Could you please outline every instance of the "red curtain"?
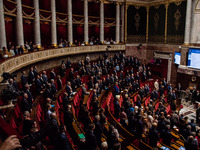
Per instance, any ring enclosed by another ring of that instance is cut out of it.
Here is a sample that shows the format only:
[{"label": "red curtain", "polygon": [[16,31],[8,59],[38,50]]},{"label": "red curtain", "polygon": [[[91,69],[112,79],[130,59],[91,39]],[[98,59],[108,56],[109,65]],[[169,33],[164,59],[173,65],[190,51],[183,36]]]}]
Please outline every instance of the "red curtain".
[{"label": "red curtain", "polygon": [[112,27],[104,27],[104,31],[105,39],[109,38],[109,39],[113,38],[111,39],[115,40],[115,27],[114,26]]},{"label": "red curtain", "polygon": [[116,16],[116,5],[114,4],[105,4],[104,7],[104,12],[105,18],[115,18]]},{"label": "red curtain", "polygon": [[82,15],[84,14],[84,8],[83,1],[77,0],[73,0],[72,3],[72,8],[73,14]]},{"label": "red curtain", "polygon": [[62,37],[63,40],[67,40],[67,25],[65,24],[57,24],[57,36],[58,40],[57,38],[58,42],[59,45],[59,41],[61,40]]},{"label": "red curtain", "polygon": [[15,23],[14,22],[16,21],[13,20],[9,20],[11,21],[6,21],[5,24],[6,32],[6,36],[7,42],[13,42],[11,43],[15,44],[15,36],[16,38],[15,33]]},{"label": "red curtain", "polygon": [[22,4],[25,5],[29,6],[33,6],[33,1],[31,0],[22,0]]},{"label": "red curtain", "polygon": [[40,0],[39,3],[40,9],[49,10],[50,10],[50,0]]},{"label": "red curtain", "polygon": [[88,15],[91,16],[95,16],[99,17],[100,15],[100,4],[99,3],[95,3],[91,2],[89,3],[88,4],[88,9],[89,7],[88,11]]},{"label": "red curtain", "polygon": [[47,47],[51,45],[51,30],[49,22],[42,22],[41,25],[41,37],[42,45],[45,47]]},{"label": "red curtain", "polygon": [[82,25],[73,25],[73,36],[74,40],[77,40],[81,42],[84,41],[84,26]]},{"label": "red curtain", "polygon": [[67,11],[67,0],[56,0],[56,11],[59,12],[66,13]]},{"label": "red curtain", "polygon": [[95,39],[100,37],[100,30],[99,26],[93,25],[91,26],[89,26],[89,34],[90,40],[93,36]]},{"label": "red curtain", "polygon": [[33,22],[32,22],[29,20],[24,20],[23,25],[24,35],[24,39],[25,43],[27,40],[28,42],[33,41],[34,44],[34,27]]}]

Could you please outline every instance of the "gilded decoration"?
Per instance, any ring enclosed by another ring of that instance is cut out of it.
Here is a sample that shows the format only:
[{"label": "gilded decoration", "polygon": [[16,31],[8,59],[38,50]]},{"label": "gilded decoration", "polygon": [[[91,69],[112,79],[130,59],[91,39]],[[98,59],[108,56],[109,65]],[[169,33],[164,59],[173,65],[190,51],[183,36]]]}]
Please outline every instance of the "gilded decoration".
[{"label": "gilded decoration", "polygon": [[175,24],[176,31],[177,31],[180,24],[181,13],[180,13],[178,9],[177,9],[174,15],[175,20],[174,24]]},{"label": "gilded decoration", "polygon": [[137,10],[140,9],[140,6],[136,5],[135,6],[135,7]]},{"label": "gilded decoration", "polygon": [[135,24],[136,30],[138,33],[139,27],[140,23],[139,25],[140,17],[138,13],[137,12],[134,18],[135,18]]},{"label": "gilded decoration", "polygon": [[11,22],[12,22],[12,18],[9,17],[5,17],[5,22],[8,22],[6,23]]},{"label": "gilded decoration", "polygon": [[177,6],[181,5],[182,1],[179,1],[175,2],[175,5]]},{"label": "gilded decoration", "polygon": [[154,5],[155,9],[158,9],[160,6],[161,5]]},{"label": "gilded decoration", "polygon": [[157,12],[154,17],[154,23],[155,31],[157,32],[159,21],[159,16]]}]

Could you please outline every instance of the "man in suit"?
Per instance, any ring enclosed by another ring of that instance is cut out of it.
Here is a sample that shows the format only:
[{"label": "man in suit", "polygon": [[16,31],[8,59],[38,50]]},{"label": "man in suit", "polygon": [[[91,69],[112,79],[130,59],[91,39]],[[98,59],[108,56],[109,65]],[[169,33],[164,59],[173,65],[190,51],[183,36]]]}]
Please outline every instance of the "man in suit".
[{"label": "man in suit", "polygon": [[114,89],[114,94],[117,95],[120,93],[120,88],[119,90],[118,82],[115,82]]},{"label": "man in suit", "polygon": [[44,94],[46,100],[46,98],[48,98],[52,99],[54,97],[54,93],[52,92],[51,85],[52,84],[48,83]]},{"label": "man in suit", "polygon": [[88,93],[85,85],[85,83],[83,83],[82,86],[82,96],[83,100],[86,94],[87,96],[89,93],[89,91]]},{"label": "man in suit", "polygon": [[43,85],[40,79],[40,75],[37,75],[36,84],[36,90],[38,94],[42,91],[43,87]]},{"label": "man in suit", "polygon": [[50,80],[53,79],[55,80],[56,76],[55,71],[54,73],[54,68],[52,68],[50,74]]},{"label": "man in suit", "polygon": [[79,75],[77,75],[76,82],[76,86],[79,87],[80,87],[82,83],[81,79]]},{"label": "man in suit", "polygon": [[196,102],[200,102],[200,93],[198,89],[197,91],[196,98]]},{"label": "man in suit", "polygon": [[22,71],[21,80],[22,85],[23,89],[28,82],[26,75],[25,76],[26,72],[24,71]]},{"label": "man in suit", "polygon": [[91,123],[90,122],[89,127],[85,134],[86,140],[86,148],[90,150],[97,150],[97,142],[96,137],[94,133],[95,128],[95,124]]},{"label": "man in suit", "polygon": [[67,68],[71,68],[71,63],[70,58],[67,58],[66,65]]},{"label": "man in suit", "polygon": [[147,78],[145,69],[142,74],[142,82],[145,82],[146,78]]},{"label": "man in suit", "polygon": [[60,125],[59,129],[60,131],[60,133],[58,135],[56,144],[55,149],[56,150],[71,150],[70,145],[68,139],[66,135],[66,127],[64,125]]},{"label": "man in suit", "polygon": [[135,79],[139,81],[140,81],[139,71],[138,73],[137,71]]},{"label": "man in suit", "polygon": [[72,82],[68,81],[66,87],[66,92],[67,92],[69,97],[71,97],[72,92],[73,92],[71,87],[71,83]]},{"label": "man in suit", "polygon": [[31,67],[29,73],[29,78],[28,76],[29,82],[29,84],[33,84],[33,83],[35,80],[35,76],[34,72],[33,67]]},{"label": "man in suit", "polygon": [[35,77],[36,79],[38,74],[37,67],[37,66],[34,66],[34,70],[33,70]]},{"label": "man in suit", "polygon": [[25,88],[26,88],[24,92],[28,95],[28,98],[27,99],[30,106],[32,107],[32,104],[34,100],[31,92],[30,91],[30,87],[27,83],[25,86]]},{"label": "man in suit", "polygon": [[95,128],[94,133],[96,137],[97,141],[97,143],[100,147],[101,143],[101,139],[103,131],[103,130],[100,123],[100,116],[98,115],[95,116],[95,122],[94,120],[95,124]]},{"label": "man in suit", "polygon": [[114,113],[116,118],[119,119],[120,107],[119,103],[120,95],[116,95],[115,98],[116,98],[114,102]]},{"label": "man in suit", "polygon": [[22,111],[24,112],[27,111],[31,112],[32,110],[30,105],[28,101],[28,97],[27,93],[24,93],[23,98],[21,102]]},{"label": "man in suit", "polygon": [[42,78],[44,82],[45,86],[48,82],[48,78],[46,74],[46,71],[43,71]]},{"label": "man in suit", "polygon": [[145,89],[144,87],[145,95],[148,95],[150,91],[150,89],[148,85],[148,84],[149,83],[145,84]]},{"label": "man in suit", "polygon": [[61,76],[59,74],[57,77],[57,90],[60,91],[58,90],[62,89],[62,83]]},{"label": "man in suit", "polygon": [[69,74],[69,78],[71,82],[74,78],[74,69],[72,67],[71,70]]},{"label": "man in suit", "polygon": [[159,134],[156,128],[157,128],[157,124],[155,123],[153,123],[152,125],[152,129],[151,127],[148,137],[149,135],[149,145],[154,148],[157,147],[157,142],[159,139]]},{"label": "man in suit", "polygon": [[64,124],[70,129],[72,129],[73,115],[71,111],[70,112],[71,106],[72,105],[66,105],[68,106],[64,107],[68,109],[63,109],[64,113]]},{"label": "man in suit", "polygon": [[89,81],[88,86],[89,89],[93,89],[94,87],[94,81],[92,75]]},{"label": "man in suit", "polygon": [[51,86],[51,90],[53,95],[55,95],[57,91],[55,84],[55,83],[54,79],[51,79],[51,84],[50,82]]},{"label": "man in suit", "polygon": [[172,135],[170,131],[170,125],[166,125],[166,129],[163,133],[163,143],[167,145],[168,146],[170,146],[172,138]]}]

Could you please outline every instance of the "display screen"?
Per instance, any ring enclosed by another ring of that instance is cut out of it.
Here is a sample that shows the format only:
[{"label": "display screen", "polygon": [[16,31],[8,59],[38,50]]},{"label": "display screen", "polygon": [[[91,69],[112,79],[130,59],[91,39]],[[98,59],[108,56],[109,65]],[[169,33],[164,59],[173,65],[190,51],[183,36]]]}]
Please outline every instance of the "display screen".
[{"label": "display screen", "polygon": [[200,69],[200,49],[190,48],[188,54],[188,67],[199,69]]},{"label": "display screen", "polygon": [[181,55],[181,53],[177,52],[175,52],[174,59],[174,63],[180,65]]}]

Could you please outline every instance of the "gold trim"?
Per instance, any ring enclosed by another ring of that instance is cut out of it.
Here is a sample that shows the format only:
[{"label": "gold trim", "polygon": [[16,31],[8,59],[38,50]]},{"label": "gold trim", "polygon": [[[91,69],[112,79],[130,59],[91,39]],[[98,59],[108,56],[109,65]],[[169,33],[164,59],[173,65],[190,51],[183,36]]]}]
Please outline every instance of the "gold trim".
[{"label": "gold trim", "polygon": [[148,39],[149,27],[149,7],[146,7],[147,13],[146,27],[146,43],[148,43]]},{"label": "gold trim", "polygon": [[190,46],[190,43],[185,43],[182,45],[186,46]]},{"label": "gold trim", "polygon": [[58,45],[56,44],[51,44],[52,47],[57,48],[58,48]]},{"label": "gold trim", "polygon": [[168,9],[169,3],[166,3],[165,8],[166,8],[165,21],[165,35],[164,42],[166,45],[167,41],[167,22],[168,18],[167,20],[168,16]]}]

